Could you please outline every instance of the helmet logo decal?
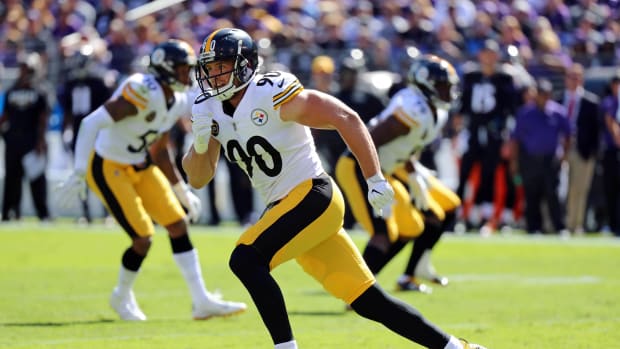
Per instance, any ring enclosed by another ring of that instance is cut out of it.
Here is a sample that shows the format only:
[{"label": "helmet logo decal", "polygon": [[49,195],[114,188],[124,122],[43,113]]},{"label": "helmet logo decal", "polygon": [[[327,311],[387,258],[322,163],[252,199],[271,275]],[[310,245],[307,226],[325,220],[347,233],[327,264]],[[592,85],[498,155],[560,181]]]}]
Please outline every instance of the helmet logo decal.
[{"label": "helmet logo decal", "polygon": [[[258,56],[257,47],[251,37],[243,30],[231,28],[221,28],[211,33],[203,42],[198,62],[200,68],[195,70],[196,80],[202,92],[202,96],[207,97],[213,97],[221,101],[228,100],[238,92],[247,87],[256,74],[259,60]],[[213,62],[224,62],[228,63],[224,66],[231,71],[208,71],[206,65]],[[222,81],[218,81],[217,86],[210,85],[216,81],[215,76],[222,76]],[[232,64],[230,67],[228,61]],[[228,79],[228,82],[223,80]]]},{"label": "helmet logo decal", "polygon": [[251,113],[251,119],[254,124],[258,126],[262,126],[266,124],[268,121],[268,113],[261,109],[254,109]]},{"label": "helmet logo decal", "polygon": [[429,73],[427,68],[425,67],[421,67],[417,70],[416,75],[416,80],[419,82],[424,82],[428,79]]},{"label": "helmet logo decal", "polygon": [[151,58],[151,62],[156,65],[161,65],[164,61],[165,57],[165,53],[163,49],[159,48],[152,53]]}]

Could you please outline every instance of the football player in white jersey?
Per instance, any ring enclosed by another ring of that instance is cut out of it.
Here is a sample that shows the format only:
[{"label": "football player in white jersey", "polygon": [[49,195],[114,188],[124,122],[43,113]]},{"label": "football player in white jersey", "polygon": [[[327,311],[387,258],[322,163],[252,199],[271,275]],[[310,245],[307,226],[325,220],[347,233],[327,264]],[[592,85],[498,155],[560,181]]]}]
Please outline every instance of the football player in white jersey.
[{"label": "football player in white jersey", "polygon": [[77,136],[73,175],[58,187],[61,202],[66,205],[85,195],[86,185],[99,197],[132,240],[131,246],[124,251],[117,284],[111,295],[110,304],[122,320],[147,320],[136,301],[132,288],[141,265],[151,246],[151,238],[154,233],[153,221],[167,229],[169,235],[174,258],[188,285],[192,299],[192,315],[194,319],[204,319],[214,316],[225,316],[246,310],[246,305],[242,303],[223,301],[206,290],[197,253],[189,237],[186,216],[181,204],[187,208],[189,217],[194,221],[198,219],[201,208],[200,199],[193,194],[175,166],[168,148],[169,130],[179,117],[190,115],[195,93],[190,93],[188,89],[191,83],[190,73],[196,62],[195,52],[187,42],[171,39],[156,46],[151,54],[148,74],[136,73],[127,78],[106,102],[83,120]]},{"label": "football player in white jersey", "polygon": [[220,150],[224,150],[226,158],[242,167],[266,203],[266,208],[260,219],[240,235],[228,264],[249,292],[277,349],[297,348],[281,290],[270,272],[279,265],[293,259],[331,294],[349,304],[358,314],[381,323],[402,336],[429,348],[464,348],[463,342],[437,328],[410,306],[386,294],[377,283],[358,250],[343,228],[344,200],[339,188],[323,170],[310,131],[311,127],[337,130],[357,158],[368,187],[367,199],[378,215],[388,211],[393,201],[393,190],[381,173],[377,155],[366,127],[356,113],[334,97],[318,91],[305,89],[294,75],[279,70],[260,74],[256,43],[247,33],[239,29],[223,28],[211,33],[202,44],[196,69],[198,82],[204,94],[197,99],[192,112],[194,143],[182,161],[189,183],[196,188],[204,186],[214,175]]},{"label": "football player in white jersey", "polygon": [[352,155],[347,151],[339,159],[336,170],[336,177],[349,201],[355,218],[371,236],[363,254],[365,260],[371,270],[376,274],[410,241],[416,239],[406,271],[397,282],[398,289],[430,292],[429,288],[416,280],[414,276],[445,286],[448,282],[447,278],[438,275],[430,262],[430,251],[437,242],[460,203],[459,197],[440,181],[427,169],[419,163],[418,156],[422,149],[436,139],[446,122],[451,104],[457,99],[459,78],[453,66],[445,60],[433,55],[421,55],[413,61],[407,74],[407,86],[396,93],[385,110],[369,122],[369,131],[377,147],[383,173],[394,188],[396,202],[391,216],[386,218],[374,217],[360,195],[367,186],[360,176],[360,169]]}]

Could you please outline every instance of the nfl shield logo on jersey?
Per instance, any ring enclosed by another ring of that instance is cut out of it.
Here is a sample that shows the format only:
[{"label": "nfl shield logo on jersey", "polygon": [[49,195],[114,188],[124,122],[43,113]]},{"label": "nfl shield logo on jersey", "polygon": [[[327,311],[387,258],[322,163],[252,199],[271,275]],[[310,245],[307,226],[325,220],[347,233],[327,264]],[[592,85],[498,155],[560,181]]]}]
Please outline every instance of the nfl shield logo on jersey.
[{"label": "nfl shield logo on jersey", "polygon": [[260,109],[254,109],[251,113],[251,119],[254,124],[258,126],[261,126],[267,123],[268,119],[268,114],[264,111]]}]

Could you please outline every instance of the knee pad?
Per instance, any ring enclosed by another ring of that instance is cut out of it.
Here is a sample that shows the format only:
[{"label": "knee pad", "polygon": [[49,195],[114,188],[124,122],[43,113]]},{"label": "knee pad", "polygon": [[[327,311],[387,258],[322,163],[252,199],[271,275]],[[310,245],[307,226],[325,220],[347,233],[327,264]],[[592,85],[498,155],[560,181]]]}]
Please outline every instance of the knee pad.
[{"label": "knee pad", "polygon": [[239,276],[260,267],[269,268],[267,262],[254,247],[247,245],[241,244],[236,247],[233,251],[230,257],[229,262],[229,266],[235,275]]}]

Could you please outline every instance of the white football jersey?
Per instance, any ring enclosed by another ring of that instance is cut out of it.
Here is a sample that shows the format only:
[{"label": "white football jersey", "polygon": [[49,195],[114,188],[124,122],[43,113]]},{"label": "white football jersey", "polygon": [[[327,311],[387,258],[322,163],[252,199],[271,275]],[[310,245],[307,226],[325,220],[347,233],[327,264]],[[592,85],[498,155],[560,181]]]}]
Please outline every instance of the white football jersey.
[{"label": "white football jersey", "polygon": [[370,123],[379,122],[393,115],[401,122],[409,127],[409,132],[405,135],[398,137],[383,145],[379,146],[377,150],[382,169],[385,173],[391,173],[410,159],[411,155],[415,153],[434,141],[447,121],[448,115],[448,110],[437,108],[435,117],[432,110],[422,92],[414,87],[408,87],[402,89],[394,95],[386,109]]},{"label": "white football jersey", "polygon": [[273,71],[262,75],[257,75],[248,85],[244,95],[231,117],[223,111],[223,103],[214,98],[195,104],[192,112],[195,117],[205,116],[213,118],[212,136],[218,140],[228,160],[238,164],[248,175],[253,185],[267,204],[282,198],[301,182],[318,176],[324,172],[309,128],[296,122],[286,122],[280,119],[280,106],[293,98],[303,90],[303,86],[294,75],[286,72]]},{"label": "white football jersey", "polygon": [[120,95],[135,106],[139,112],[135,115],[126,117],[99,131],[95,144],[95,151],[104,158],[121,163],[130,164],[137,164],[145,161],[149,146],[158,139],[161,134],[169,130],[181,116],[189,116],[196,91],[180,92],[175,92],[175,102],[168,110],[163,90],[153,75],[148,74],[136,73],[127,78],[113,93],[113,98]]}]

